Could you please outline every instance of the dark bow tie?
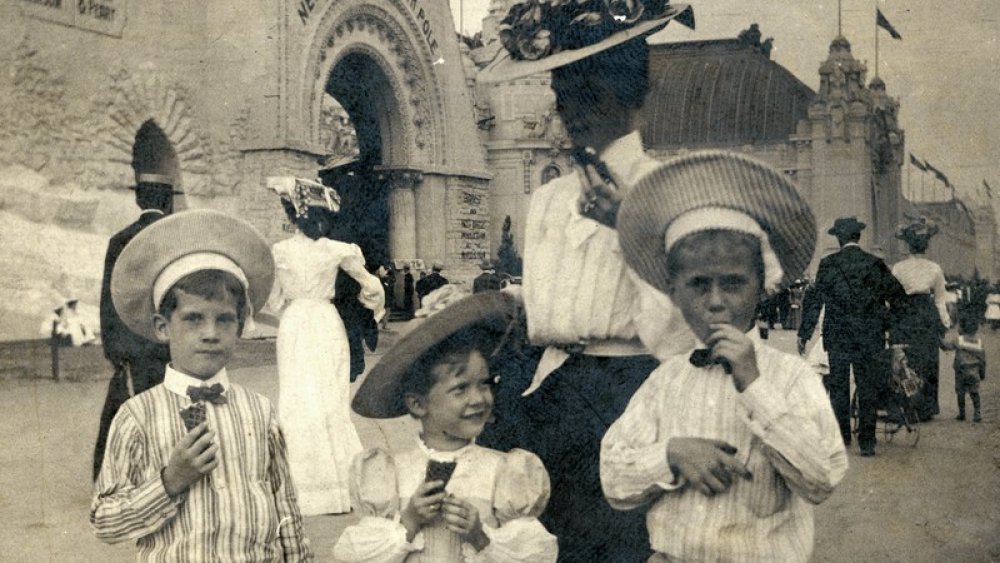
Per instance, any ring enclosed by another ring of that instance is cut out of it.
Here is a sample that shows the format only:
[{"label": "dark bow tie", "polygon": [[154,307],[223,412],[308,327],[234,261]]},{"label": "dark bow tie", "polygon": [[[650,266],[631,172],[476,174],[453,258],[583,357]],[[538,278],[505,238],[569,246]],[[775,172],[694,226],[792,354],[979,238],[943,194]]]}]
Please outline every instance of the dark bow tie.
[{"label": "dark bow tie", "polygon": [[193,402],[197,402],[206,401],[215,404],[223,404],[227,403],[227,398],[223,396],[224,388],[221,384],[217,383],[209,387],[202,387],[188,386],[187,393]]},{"label": "dark bow tie", "polygon": [[711,351],[708,349],[696,349],[690,355],[689,360],[692,365],[699,368],[703,368],[718,364],[722,366],[727,373],[731,373],[731,368],[728,361],[721,358],[713,360]]}]

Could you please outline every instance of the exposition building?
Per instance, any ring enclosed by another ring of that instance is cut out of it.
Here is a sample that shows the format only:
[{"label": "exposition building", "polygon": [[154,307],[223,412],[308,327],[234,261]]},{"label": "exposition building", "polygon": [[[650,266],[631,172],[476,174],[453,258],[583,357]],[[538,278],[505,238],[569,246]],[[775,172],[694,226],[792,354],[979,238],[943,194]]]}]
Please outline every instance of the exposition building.
[{"label": "exposition building", "polygon": [[[549,178],[570,172],[569,143],[555,110],[547,74],[496,85],[476,85],[475,75],[499,50],[495,27],[507,4],[496,0],[477,39],[459,38],[446,0],[235,0],[147,2],[120,0],[16,0],[0,5],[0,121],[0,237],[9,248],[0,287],[11,298],[0,312],[0,326],[31,325],[60,300],[75,295],[85,305],[96,306],[106,237],[138,216],[128,188],[142,171],[169,175],[185,194],[179,207],[213,207],[244,217],[274,242],[288,235],[278,199],[264,188],[264,177],[277,175],[320,176],[341,190],[344,237],[361,244],[371,263],[443,263],[452,281],[470,281],[482,260],[496,257],[505,218],[510,217],[516,249],[524,249],[523,228],[530,194]],[[820,87],[816,93],[769,57],[769,45],[753,27],[736,39],[660,45],[652,49],[652,93],[645,109],[643,132],[650,154],[661,159],[697,148],[724,147],[763,159],[787,173],[811,203],[822,226],[842,215],[856,215],[870,225],[863,245],[880,248],[890,262],[901,257],[892,233],[907,217],[935,213],[947,234],[936,247],[949,274],[995,276],[995,223],[990,212],[956,213],[907,201],[901,188],[905,137],[897,122],[898,105],[878,78],[866,85],[865,66],[853,57],[846,39],[833,40],[828,59],[819,65]],[[816,261],[834,241],[822,237]]]}]

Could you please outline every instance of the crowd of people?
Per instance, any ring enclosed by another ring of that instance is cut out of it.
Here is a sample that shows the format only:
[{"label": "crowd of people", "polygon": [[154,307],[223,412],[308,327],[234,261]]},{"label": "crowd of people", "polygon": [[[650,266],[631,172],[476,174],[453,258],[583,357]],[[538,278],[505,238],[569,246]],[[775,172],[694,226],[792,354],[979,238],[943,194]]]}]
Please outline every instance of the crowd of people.
[{"label": "crowd of people", "polygon": [[[575,562],[808,561],[813,549],[813,507],[830,496],[848,469],[850,373],[858,386],[860,453],[874,456],[879,356],[890,342],[904,348],[923,382],[922,415],[937,414],[937,349],[955,349],[956,391],[963,412],[967,394],[981,420],[978,383],[986,374],[981,338],[959,305],[960,335],[941,339],[952,320],[941,269],[921,256],[934,232],[926,221],[899,230],[913,255],[891,268],[858,245],[864,224],[853,217],[839,218],[828,231],[842,248],[821,261],[814,284],[803,279],[819,238],[814,214],[784,173],[754,159],[725,151],[694,151],[662,163],[644,155],[638,113],[649,90],[647,37],[673,21],[694,25],[688,6],[617,3],[557,3],[529,0],[512,7],[499,28],[504,49],[479,79],[502,82],[550,70],[556,107],[575,148],[576,170],[542,185],[530,198],[522,283],[507,283],[487,261],[468,294],[441,301],[451,286],[442,263],[423,276],[409,265],[369,267],[359,247],[327,237],[340,209],[336,188],[290,177],[269,181],[296,232],[272,246],[245,221],[211,210],[171,212],[172,186],[161,178],[138,177],[136,200],[145,213],[110,244],[101,304],[107,354],[115,368],[95,456],[91,522],[98,537],[109,542],[135,540],[140,561],[309,561],[317,558],[362,562]],[[226,370],[242,330],[265,305],[280,317],[277,341],[278,407],[232,380]],[[373,348],[389,302],[408,319],[423,309],[436,309],[380,357],[349,400],[360,338]],[[413,418],[421,430],[403,450],[365,449],[350,419],[350,409],[367,418]],[[807,360],[766,345],[757,321],[796,328],[801,355],[821,318],[829,373],[821,379]],[[302,515],[347,513],[361,516],[338,537],[333,555],[314,554],[303,528]],[[344,326],[348,302],[369,312],[372,322],[355,336]],[[338,301],[342,279],[357,286]]]}]

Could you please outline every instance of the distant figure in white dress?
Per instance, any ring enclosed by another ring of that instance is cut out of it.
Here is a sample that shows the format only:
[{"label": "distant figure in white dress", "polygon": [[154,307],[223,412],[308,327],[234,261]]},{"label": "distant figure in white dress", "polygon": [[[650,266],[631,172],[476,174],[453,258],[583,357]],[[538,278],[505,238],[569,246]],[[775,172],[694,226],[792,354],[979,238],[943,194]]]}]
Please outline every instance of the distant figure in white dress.
[{"label": "distant figure in white dress", "polygon": [[1000,294],[996,293],[991,293],[987,295],[986,302],[985,320],[989,323],[990,327],[995,330],[1000,327]]},{"label": "distant figure in white dress", "polygon": [[320,184],[292,178],[268,178],[268,185],[277,192],[297,232],[290,238],[276,243],[272,249],[276,267],[276,286],[271,305],[276,311],[282,311],[277,340],[277,355],[279,379],[279,421],[287,439],[289,463],[301,510],[304,515],[345,513],[351,510],[348,479],[351,459],[363,450],[357,433],[349,417],[350,365],[349,345],[344,325],[332,301],[337,274],[343,270],[361,285],[359,300],[380,319],[384,313],[384,295],[379,279],[365,270],[365,260],[358,246],[325,238],[339,209],[339,199],[335,191]]}]

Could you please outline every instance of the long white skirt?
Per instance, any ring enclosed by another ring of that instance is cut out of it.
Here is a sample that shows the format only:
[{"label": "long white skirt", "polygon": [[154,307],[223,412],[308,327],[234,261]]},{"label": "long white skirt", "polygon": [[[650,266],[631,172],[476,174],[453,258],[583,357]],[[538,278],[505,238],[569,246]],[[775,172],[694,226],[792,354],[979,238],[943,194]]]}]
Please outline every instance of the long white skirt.
[{"label": "long white skirt", "polygon": [[344,326],[334,306],[327,301],[300,299],[292,302],[283,313],[278,332],[277,355],[279,378],[279,420],[287,442],[290,468],[302,515],[343,513],[350,511],[349,472],[351,461],[363,448],[350,418],[349,346]]}]

